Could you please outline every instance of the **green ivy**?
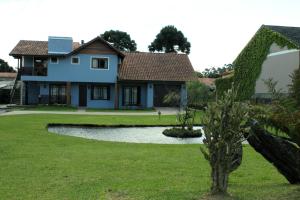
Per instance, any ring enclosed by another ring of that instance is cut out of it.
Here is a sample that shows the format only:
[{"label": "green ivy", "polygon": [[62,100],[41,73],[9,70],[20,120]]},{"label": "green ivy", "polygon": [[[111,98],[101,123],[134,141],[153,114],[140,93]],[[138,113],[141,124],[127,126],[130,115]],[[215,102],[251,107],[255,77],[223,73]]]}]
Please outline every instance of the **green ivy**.
[{"label": "green ivy", "polygon": [[220,78],[216,79],[215,84],[217,89],[216,92],[217,97],[222,96],[224,92],[225,91],[226,91],[231,88],[234,76],[230,76],[232,77],[222,78]]},{"label": "green ivy", "polygon": [[216,81],[217,93],[219,95],[223,94],[225,90],[226,92],[231,86],[233,80],[235,85],[238,89],[238,96],[240,100],[250,99],[253,94],[254,94],[256,81],[258,79],[261,72],[263,62],[264,62],[269,52],[270,47],[274,42],[281,47],[287,46],[289,50],[293,48],[299,49],[299,46],[292,42],[282,35],[263,26],[262,26],[253,37],[246,46],[233,63],[235,72],[233,77],[219,79]]}]

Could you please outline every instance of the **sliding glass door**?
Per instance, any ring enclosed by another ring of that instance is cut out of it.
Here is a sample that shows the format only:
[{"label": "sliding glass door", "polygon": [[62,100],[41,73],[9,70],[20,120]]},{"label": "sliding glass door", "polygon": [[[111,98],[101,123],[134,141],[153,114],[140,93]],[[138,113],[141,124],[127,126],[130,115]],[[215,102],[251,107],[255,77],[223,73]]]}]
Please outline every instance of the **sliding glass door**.
[{"label": "sliding glass door", "polygon": [[66,104],[66,85],[58,84],[53,84],[51,85],[50,86],[50,95],[49,93],[50,99],[50,104]]}]

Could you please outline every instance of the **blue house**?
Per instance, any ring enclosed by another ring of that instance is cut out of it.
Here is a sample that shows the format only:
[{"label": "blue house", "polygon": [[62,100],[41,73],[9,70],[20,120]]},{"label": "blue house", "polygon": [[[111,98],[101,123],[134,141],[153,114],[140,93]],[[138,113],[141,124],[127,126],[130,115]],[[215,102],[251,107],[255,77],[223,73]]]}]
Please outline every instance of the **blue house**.
[{"label": "blue house", "polygon": [[120,51],[101,38],[97,37],[86,43],[73,42],[73,39],[69,37],[54,37],[50,36],[47,41],[37,41],[21,40],[9,54],[18,60],[18,66],[21,83],[20,101],[22,105],[43,104],[62,104],[71,105],[77,107],[99,108],[132,109],[140,109],[156,107],[169,106],[163,102],[163,97],[171,91],[179,93],[181,97],[181,105],[185,104],[187,96],[186,85],[186,81],[194,79],[194,70],[187,55],[183,54],[169,53],[153,53],[139,52],[129,53]]}]

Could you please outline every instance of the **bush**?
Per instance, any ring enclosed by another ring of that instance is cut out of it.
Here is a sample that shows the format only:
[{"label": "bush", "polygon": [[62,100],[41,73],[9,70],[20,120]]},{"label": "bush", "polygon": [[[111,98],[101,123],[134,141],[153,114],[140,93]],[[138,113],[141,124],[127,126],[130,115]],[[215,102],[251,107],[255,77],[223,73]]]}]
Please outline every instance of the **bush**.
[{"label": "bush", "polygon": [[188,103],[189,106],[195,107],[195,105],[198,105],[205,104],[210,101],[214,100],[215,96],[215,93],[212,88],[203,84],[198,81],[192,81],[187,83],[187,87]]},{"label": "bush", "polygon": [[164,130],[163,133],[164,135],[169,137],[184,138],[190,138],[201,137],[202,135],[202,133],[200,129],[196,130],[191,130],[179,128],[175,128],[175,127],[173,128]]}]

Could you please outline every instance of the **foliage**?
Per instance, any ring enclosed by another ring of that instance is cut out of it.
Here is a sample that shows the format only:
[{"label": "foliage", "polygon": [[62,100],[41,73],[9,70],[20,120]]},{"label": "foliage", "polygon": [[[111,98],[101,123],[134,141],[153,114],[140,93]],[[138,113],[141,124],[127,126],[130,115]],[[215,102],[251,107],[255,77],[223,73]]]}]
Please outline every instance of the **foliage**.
[{"label": "foliage", "polygon": [[231,64],[226,64],[222,67],[215,68],[215,67],[210,68],[206,68],[202,73],[204,77],[211,78],[218,78],[222,77],[222,74],[226,72],[234,70],[234,66]]},{"label": "foliage", "polygon": [[290,76],[292,80],[292,84],[290,85],[289,86],[289,92],[292,98],[294,98],[298,107],[300,107],[300,69],[296,69]]},{"label": "foliage", "polygon": [[105,31],[102,35],[101,33],[101,38],[102,38],[108,42],[113,43],[113,46],[121,51],[126,51],[131,52],[136,51],[136,44],[134,40],[132,40],[129,34],[125,32],[117,30],[111,30],[109,31]]},{"label": "foliage", "polygon": [[[239,100],[245,100],[250,98],[254,94],[255,90],[255,83],[261,72],[261,67],[269,52],[270,47],[274,42],[281,47],[287,46],[289,49],[294,48],[299,48],[297,45],[290,41],[284,36],[265,27],[261,27],[238,56],[233,63],[235,67],[235,73],[233,79],[223,79],[219,80],[218,86],[223,85],[223,81],[225,86],[229,86],[228,81],[233,81],[235,85],[239,83],[238,95]],[[222,90],[217,87],[218,93],[222,93],[231,88],[223,86]]]},{"label": "foliage", "polygon": [[163,99],[163,103],[168,104],[171,106],[175,107],[176,106],[180,105],[180,103],[181,97],[179,93],[175,91],[170,91],[169,93],[165,95]]},{"label": "foliage", "polygon": [[209,101],[213,100],[215,96],[215,93],[213,89],[206,85],[201,83],[198,81],[191,81],[187,83],[187,88],[188,104],[190,107],[201,108],[205,107]]},{"label": "foliage", "polygon": [[186,129],[187,128],[189,130],[193,130],[193,126],[195,121],[196,110],[186,107],[185,108],[183,113],[178,112],[180,113],[177,114],[177,119],[180,125],[182,130]]},{"label": "foliage", "polygon": [[154,41],[148,47],[150,52],[155,52],[155,51],[168,53],[172,52],[176,52],[180,51],[184,53],[189,54],[191,45],[181,31],[177,30],[178,29],[174,26],[170,25],[169,26],[163,27],[160,32],[156,37]]},{"label": "foliage", "polygon": [[194,130],[190,130],[186,129],[176,128],[175,127],[173,128],[164,130],[163,133],[164,135],[169,137],[184,138],[188,138],[201,137],[202,135],[202,133],[200,129]]},{"label": "foliage", "polygon": [[300,111],[297,107],[295,99],[288,97],[290,96],[285,96],[280,93],[280,90],[276,90],[277,82],[270,79],[265,82],[269,90],[269,92],[272,96],[272,104],[269,106],[265,106],[264,109],[256,109],[253,115],[260,123],[269,127],[275,128],[276,130],[288,135],[291,140],[300,146]]},{"label": "foliage", "polygon": [[9,66],[9,64],[2,59],[0,59],[0,72],[16,72],[13,67]]},{"label": "foliage", "polygon": [[232,76],[224,78],[219,78],[215,80],[216,90],[216,96],[219,97],[223,96],[225,92],[231,88],[233,83],[234,77]]},{"label": "foliage", "polygon": [[246,130],[244,124],[248,117],[248,107],[246,104],[239,102],[235,102],[236,97],[237,94],[235,90],[228,90],[223,97],[218,100],[214,103],[210,103],[206,112],[203,118],[203,127],[205,138],[203,141],[205,146],[208,149],[200,148],[205,158],[209,161],[211,168],[211,177],[212,181],[211,194],[226,194],[228,185],[229,174],[241,164],[243,132]]},{"label": "foliage", "polygon": [[204,76],[201,72],[195,71],[196,76],[199,78],[203,78]]}]

